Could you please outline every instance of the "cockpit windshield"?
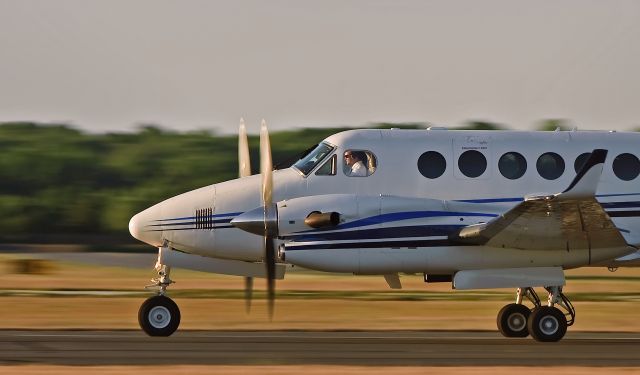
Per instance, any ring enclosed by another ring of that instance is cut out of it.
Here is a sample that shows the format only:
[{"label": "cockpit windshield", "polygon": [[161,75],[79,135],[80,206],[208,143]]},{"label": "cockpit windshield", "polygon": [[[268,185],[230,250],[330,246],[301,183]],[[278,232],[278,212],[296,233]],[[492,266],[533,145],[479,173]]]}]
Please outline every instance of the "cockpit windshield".
[{"label": "cockpit windshield", "polygon": [[324,143],[319,143],[317,147],[310,152],[305,156],[296,162],[293,166],[301,172],[306,176],[328,155],[333,151],[334,147]]}]

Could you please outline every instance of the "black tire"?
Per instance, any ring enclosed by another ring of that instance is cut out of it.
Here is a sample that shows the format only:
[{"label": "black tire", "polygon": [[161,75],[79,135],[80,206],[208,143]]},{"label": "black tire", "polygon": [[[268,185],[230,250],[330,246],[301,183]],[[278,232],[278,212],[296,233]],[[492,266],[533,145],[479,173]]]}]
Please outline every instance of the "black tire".
[{"label": "black tire", "polygon": [[567,321],[565,315],[558,309],[554,307],[542,306],[533,310],[529,318],[527,325],[528,331],[535,340],[541,342],[556,342],[562,339],[566,333],[567,327]]},{"label": "black tire", "polygon": [[179,308],[174,301],[167,297],[163,296],[155,296],[146,300],[139,309],[138,318],[141,329],[150,336],[169,336],[175,332],[179,326],[181,317]]},{"label": "black tire", "polygon": [[512,303],[504,306],[499,312],[497,316],[497,327],[501,334],[506,337],[527,337],[529,333],[527,326],[528,319],[531,313],[530,309],[523,305]]}]

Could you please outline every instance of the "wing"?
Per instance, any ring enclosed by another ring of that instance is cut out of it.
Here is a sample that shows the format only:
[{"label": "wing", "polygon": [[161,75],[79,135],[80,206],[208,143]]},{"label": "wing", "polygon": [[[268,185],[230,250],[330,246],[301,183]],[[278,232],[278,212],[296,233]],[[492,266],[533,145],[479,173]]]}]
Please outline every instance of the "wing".
[{"label": "wing", "polygon": [[498,247],[534,250],[581,249],[627,246],[626,241],[597,200],[595,194],[607,154],[606,150],[597,149],[593,151],[588,160],[565,191],[554,195],[530,197],[504,214],[486,223],[462,228],[454,240],[469,243]]}]

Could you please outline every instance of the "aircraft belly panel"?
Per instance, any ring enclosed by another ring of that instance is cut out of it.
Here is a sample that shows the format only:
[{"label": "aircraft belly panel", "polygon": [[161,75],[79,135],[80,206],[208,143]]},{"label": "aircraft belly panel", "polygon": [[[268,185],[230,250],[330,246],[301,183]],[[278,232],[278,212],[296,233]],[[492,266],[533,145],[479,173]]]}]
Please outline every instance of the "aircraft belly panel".
[{"label": "aircraft belly panel", "polygon": [[[549,251],[524,250],[516,249],[505,249],[483,246],[446,246],[407,248],[401,249],[388,247],[382,248],[319,248],[304,250],[291,250],[291,245],[285,246],[286,262],[307,268],[330,272],[343,272],[359,274],[382,274],[399,272],[406,273],[453,273],[460,270],[502,268],[533,267],[553,267],[572,268],[587,265],[589,261],[589,253],[587,249],[576,250],[568,252],[563,250]],[[607,252],[607,256],[620,253],[619,249]]]}]

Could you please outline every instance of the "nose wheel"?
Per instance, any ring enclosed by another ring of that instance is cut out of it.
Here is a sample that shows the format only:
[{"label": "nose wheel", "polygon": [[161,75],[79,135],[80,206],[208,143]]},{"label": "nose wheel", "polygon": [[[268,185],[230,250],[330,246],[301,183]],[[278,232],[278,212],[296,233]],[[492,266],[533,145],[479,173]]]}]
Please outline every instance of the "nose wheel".
[{"label": "nose wheel", "polygon": [[140,307],[138,315],[138,319],[141,329],[150,336],[169,336],[175,332],[179,326],[181,317],[179,308],[175,302],[169,298],[163,295],[159,295],[147,299]]}]

